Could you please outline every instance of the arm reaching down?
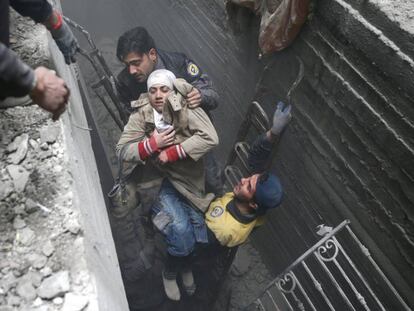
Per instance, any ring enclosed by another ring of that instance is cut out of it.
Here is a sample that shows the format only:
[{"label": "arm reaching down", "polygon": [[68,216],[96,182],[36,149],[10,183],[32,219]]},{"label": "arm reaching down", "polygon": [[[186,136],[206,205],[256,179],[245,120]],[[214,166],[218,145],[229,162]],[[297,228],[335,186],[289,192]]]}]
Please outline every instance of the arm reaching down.
[{"label": "arm reaching down", "polygon": [[250,169],[252,174],[261,173],[265,170],[271,155],[273,147],[277,140],[277,139],[291,120],[291,106],[283,103],[279,102],[276,110],[273,116],[273,120],[272,127],[266,133],[259,135],[253,143],[250,149],[248,161]]}]

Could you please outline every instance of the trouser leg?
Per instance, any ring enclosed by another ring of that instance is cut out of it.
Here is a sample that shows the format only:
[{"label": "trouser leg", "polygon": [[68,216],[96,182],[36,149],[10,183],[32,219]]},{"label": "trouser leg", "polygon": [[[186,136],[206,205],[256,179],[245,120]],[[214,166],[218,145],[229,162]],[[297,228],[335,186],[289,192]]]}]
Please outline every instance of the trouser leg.
[{"label": "trouser leg", "polygon": [[[167,252],[174,256],[181,257],[189,255],[193,251],[196,241],[193,224],[192,224],[189,213],[189,208],[182,199],[180,194],[168,181],[164,181],[161,187],[158,200],[153,207],[153,212],[154,216],[153,221],[156,226],[164,234],[167,245]],[[161,219],[161,223],[157,221]]]},{"label": "trouser leg", "polygon": [[221,178],[221,173],[216,159],[212,151],[210,151],[204,156],[205,178],[206,193],[213,193],[217,196],[221,196],[223,193],[223,182]]}]

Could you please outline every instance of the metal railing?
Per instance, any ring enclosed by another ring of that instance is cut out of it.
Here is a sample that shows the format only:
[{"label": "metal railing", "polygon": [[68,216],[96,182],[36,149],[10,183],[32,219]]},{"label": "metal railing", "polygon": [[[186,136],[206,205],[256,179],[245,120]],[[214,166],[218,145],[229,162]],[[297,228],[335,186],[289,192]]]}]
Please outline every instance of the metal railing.
[{"label": "metal railing", "polygon": [[[356,236],[350,227],[350,221],[346,220],[333,229],[323,225],[319,226],[318,234],[324,237],[298,258],[269,284],[254,301],[243,310],[260,310],[264,311],[275,310],[280,311],[283,305],[285,310],[297,310],[388,310],[373,286],[363,274],[339,241],[336,235],[343,230],[347,233],[349,238],[357,245],[362,256],[366,258],[382,283],[386,285],[388,293],[387,300],[392,295],[395,302],[398,306],[398,310],[411,310],[395,288],[374,260],[367,249]],[[281,295],[277,296],[278,291]]]},{"label": "metal railing", "polygon": [[[97,75],[98,81],[91,86],[92,90],[102,103],[110,115],[121,131],[122,131],[124,126],[127,122],[127,116],[117,93],[116,86],[117,82],[115,77],[111,71],[104,58],[94,42],[91,36],[87,30],[77,23],[65,16],[63,17],[65,22],[73,28],[77,30],[84,35],[90,47],[90,50],[85,50],[79,47],[79,54],[89,61]],[[97,90],[102,86],[104,90],[116,109],[118,117],[113,111],[107,102],[104,95],[103,95]]]}]

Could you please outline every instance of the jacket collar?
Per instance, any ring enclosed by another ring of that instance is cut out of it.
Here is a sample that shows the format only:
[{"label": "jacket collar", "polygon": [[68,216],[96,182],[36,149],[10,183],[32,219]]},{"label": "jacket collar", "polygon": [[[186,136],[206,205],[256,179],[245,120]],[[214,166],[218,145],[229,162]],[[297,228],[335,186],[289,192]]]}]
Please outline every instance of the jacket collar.
[{"label": "jacket collar", "polygon": [[253,221],[257,218],[257,215],[255,214],[248,214],[246,215],[241,213],[235,204],[234,199],[232,199],[226,206],[226,208],[229,212],[235,219],[241,223],[246,224],[248,224]]}]

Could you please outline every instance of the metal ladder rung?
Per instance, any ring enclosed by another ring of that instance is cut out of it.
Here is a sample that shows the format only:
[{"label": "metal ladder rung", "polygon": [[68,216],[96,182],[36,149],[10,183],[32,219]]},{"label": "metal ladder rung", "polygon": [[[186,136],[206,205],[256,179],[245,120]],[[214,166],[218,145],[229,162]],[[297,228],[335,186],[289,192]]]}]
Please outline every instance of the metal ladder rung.
[{"label": "metal ladder rung", "polygon": [[248,143],[246,142],[239,142],[235,144],[234,149],[236,153],[237,157],[243,165],[247,172],[251,172],[250,171],[248,163],[248,159],[250,147]]},{"label": "metal ladder rung", "polygon": [[239,168],[233,165],[229,165],[231,166],[227,166],[224,170],[224,174],[226,178],[226,180],[232,188],[237,184],[238,184],[243,175]]},{"label": "metal ladder rung", "polygon": [[250,107],[249,111],[248,111],[251,122],[252,125],[261,133],[266,132],[270,127],[270,122],[268,117],[266,113],[263,109],[258,102],[254,101]]}]

